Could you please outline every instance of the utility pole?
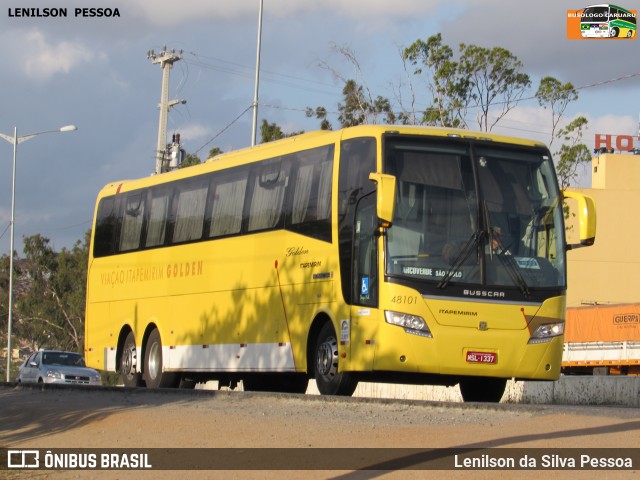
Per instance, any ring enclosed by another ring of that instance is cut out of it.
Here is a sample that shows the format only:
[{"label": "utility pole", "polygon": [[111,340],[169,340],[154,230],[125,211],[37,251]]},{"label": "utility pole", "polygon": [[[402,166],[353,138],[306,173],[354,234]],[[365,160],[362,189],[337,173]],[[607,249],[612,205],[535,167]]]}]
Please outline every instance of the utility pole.
[{"label": "utility pole", "polygon": [[258,111],[259,76],[260,66],[261,41],[262,31],[263,0],[260,0],[259,10],[258,29],[256,60],[255,79],[253,107],[252,133],[251,146],[254,146],[256,142]]},{"label": "utility pole", "polygon": [[167,147],[166,139],[167,135],[167,131],[168,113],[171,107],[177,104],[185,104],[187,100],[173,100],[169,101],[168,97],[169,83],[169,74],[174,62],[178,61],[182,59],[182,49],[177,54],[175,49],[169,52],[165,46],[162,52],[156,54],[152,49],[147,52],[148,58],[155,64],[159,64],[163,70],[161,96],[160,102],[158,106],[160,110],[156,156],[156,162],[155,173],[158,174],[168,170],[165,164]]}]

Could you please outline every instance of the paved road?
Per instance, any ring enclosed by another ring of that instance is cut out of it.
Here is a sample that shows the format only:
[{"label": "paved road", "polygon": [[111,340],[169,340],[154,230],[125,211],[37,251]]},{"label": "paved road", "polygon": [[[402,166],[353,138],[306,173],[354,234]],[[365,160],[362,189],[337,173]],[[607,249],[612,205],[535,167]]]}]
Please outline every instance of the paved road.
[{"label": "paved road", "polygon": [[[401,472],[351,471],[348,466],[339,471],[244,471],[242,462],[265,452],[265,448],[284,448],[275,453],[289,455],[297,466],[296,448],[313,449],[312,465],[343,466],[344,456],[340,450],[331,452],[323,449],[424,448],[452,449],[469,448],[481,453],[484,447],[497,454],[504,448],[531,449],[564,457],[583,452],[594,453],[595,449],[636,447],[640,445],[640,408],[575,407],[539,405],[509,405],[463,404],[415,401],[385,401],[355,398],[343,399],[309,396],[207,391],[150,391],[143,389],[106,388],[40,388],[0,384],[0,445],[9,448],[75,449],[210,448],[231,448],[228,455],[237,455],[238,463],[234,470],[192,471],[179,473],[182,478],[306,478],[335,478],[355,480],[375,478],[452,478],[495,479],[499,475],[515,475],[519,478],[555,477],[560,478],[636,478],[637,471],[588,471],[568,470],[502,472],[494,470],[414,470]],[[178,472],[157,470],[144,472],[82,471],[62,471],[0,472],[12,478],[177,478]],[[370,455],[375,450],[347,450],[348,454]],[[196,454],[211,455],[210,450],[198,450]],[[519,455],[530,450],[513,450]]]}]

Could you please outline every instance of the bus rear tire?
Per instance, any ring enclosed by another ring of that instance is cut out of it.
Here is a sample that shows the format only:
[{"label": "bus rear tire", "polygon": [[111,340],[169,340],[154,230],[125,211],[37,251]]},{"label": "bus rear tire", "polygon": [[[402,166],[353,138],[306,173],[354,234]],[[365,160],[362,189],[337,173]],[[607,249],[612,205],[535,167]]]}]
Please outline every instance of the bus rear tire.
[{"label": "bus rear tire", "polygon": [[464,377],[459,384],[460,392],[464,402],[484,402],[499,403],[505,391],[507,379],[490,377]]},{"label": "bus rear tire", "polygon": [[145,349],[144,362],[144,377],[145,383],[148,388],[174,388],[178,386],[180,378],[176,373],[163,372],[162,344],[158,330],[154,329],[149,336]]},{"label": "bus rear tire", "polygon": [[324,395],[351,396],[357,387],[357,383],[348,372],[338,372],[339,361],[338,344],[335,332],[332,324],[328,322],[323,325],[320,331],[317,340],[314,352],[314,363],[316,384],[319,392]]},{"label": "bus rear tire", "polygon": [[137,387],[141,386],[141,377],[137,370],[138,370],[138,354],[135,343],[135,335],[130,331],[126,337],[120,359],[119,370],[125,387]]}]

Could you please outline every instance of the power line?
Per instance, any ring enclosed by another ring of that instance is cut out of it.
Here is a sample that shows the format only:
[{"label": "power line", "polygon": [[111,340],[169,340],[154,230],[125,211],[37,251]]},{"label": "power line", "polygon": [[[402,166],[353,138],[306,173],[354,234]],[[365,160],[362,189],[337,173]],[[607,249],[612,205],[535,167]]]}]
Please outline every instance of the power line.
[{"label": "power line", "polygon": [[234,124],[246,113],[254,107],[251,105],[246,108],[235,118],[203,145],[194,152],[195,155],[212,142]]},{"label": "power line", "polygon": [[[334,90],[330,91],[320,89],[314,86],[334,88],[335,85],[312,79],[265,70],[261,68],[260,70],[261,80],[267,82],[311,92],[335,96],[339,96]],[[253,79],[255,75],[255,68],[213,57],[209,57],[191,52],[185,52],[189,55],[193,56],[196,60],[191,59],[185,60],[186,63],[206,69],[237,76],[248,79]],[[201,58],[210,59],[223,64],[224,65],[218,65],[203,61]]]},{"label": "power line", "polygon": [[2,239],[2,238],[5,234],[9,228],[11,224],[10,220],[7,224],[7,225],[0,235],[0,239]]},{"label": "power line", "polygon": [[598,82],[577,87],[577,89],[582,89],[591,88],[619,81],[624,80],[635,77],[640,76],[640,72],[636,72],[638,73],[629,74],[603,81]]},{"label": "power line", "polygon": [[55,228],[50,228],[49,231],[54,231],[52,232],[59,231],[69,230],[92,223],[92,220],[87,220],[76,224]]},{"label": "power line", "polygon": [[[187,62],[210,69],[241,76],[248,78],[252,78],[253,72],[249,71],[251,67],[217,58],[204,55],[200,55],[193,52],[186,52],[190,55],[205,58],[227,64],[233,67],[239,67],[246,70],[246,73],[230,67],[221,67],[200,61],[194,62]],[[640,72],[637,72],[576,87],[576,90],[584,90],[618,82],[640,76]],[[201,147],[195,151],[195,155],[212,142],[240,119],[253,106],[249,106]],[[309,106],[304,108],[281,105],[267,104],[259,103],[261,107],[294,112],[307,113]],[[322,82],[289,75],[274,73],[270,72],[275,76],[278,76],[325,86],[329,85]],[[513,127],[507,127],[502,125],[503,128],[538,134],[549,134],[549,132],[545,132],[523,128]],[[519,99],[518,103],[538,99],[535,95]],[[275,81],[277,83],[300,88],[305,88],[298,85]],[[338,115],[342,112],[326,110],[327,115]],[[520,120],[509,120],[517,123],[528,124]],[[479,104],[468,107],[471,109],[480,108]],[[497,106],[507,102],[497,102],[492,105]],[[392,112],[396,115],[404,112]],[[432,107],[426,107],[421,110],[426,110]]]},{"label": "power line", "polygon": [[[626,74],[621,76],[576,87],[576,90],[584,90],[597,87],[640,76],[640,72]],[[307,112],[308,108],[291,107],[268,104],[261,104],[262,107],[296,112]],[[544,134],[548,134],[548,132],[541,132],[536,130],[532,130],[514,127],[503,127],[504,128],[509,128],[513,130],[517,130],[531,133]],[[533,100],[536,100],[538,97],[534,95],[519,99],[516,103]],[[338,115],[342,112],[336,111],[326,111],[327,114]],[[494,106],[505,105],[508,102],[504,101],[505,102],[496,102],[492,104]],[[422,111],[426,111],[432,108],[427,106],[422,109],[417,109],[418,112]],[[480,105],[471,105],[467,108],[472,109],[480,108]],[[405,112],[400,111],[398,112],[393,112],[394,115],[398,115]],[[528,123],[516,120],[508,120],[525,124]]]},{"label": "power line", "polygon": [[[243,73],[242,71],[234,70],[229,67],[221,67],[199,61],[199,63],[188,61],[189,62],[212,69],[219,69],[228,73],[240,74],[249,78],[253,78],[254,72],[254,66],[249,66],[234,62],[229,61],[215,57],[208,56],[191,52],[184,52],[195,57],[203,58],[226,64],[231,66],[241,68],[248,73]],[[318,85],[328,87],[334,87],[335,85],[320,81],[316,79],[307,78],[266,70],[261,68],[261,73],[272,75],[276,77],[280,77]]]}]

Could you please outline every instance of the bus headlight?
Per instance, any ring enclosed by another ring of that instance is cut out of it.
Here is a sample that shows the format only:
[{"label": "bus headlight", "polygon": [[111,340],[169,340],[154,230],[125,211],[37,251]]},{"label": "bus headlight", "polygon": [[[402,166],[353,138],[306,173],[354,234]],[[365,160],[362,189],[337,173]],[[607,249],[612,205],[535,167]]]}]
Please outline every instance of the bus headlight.
[{"label": "bus headlight", "polygon": [[554,337],[561,336],[564,332],[564,322],[558,322],[556,323],[546,324],[538,326],[530,338],[528,344],[544,343],[550,341]]},{"label": "bus headlight", "polygon": [[432,337],[430,330],[423,318],[419,316],[393,311],[385,311],[385,319],[387,323],[403,327],[409,333],[415,333],[423,336]]}]

